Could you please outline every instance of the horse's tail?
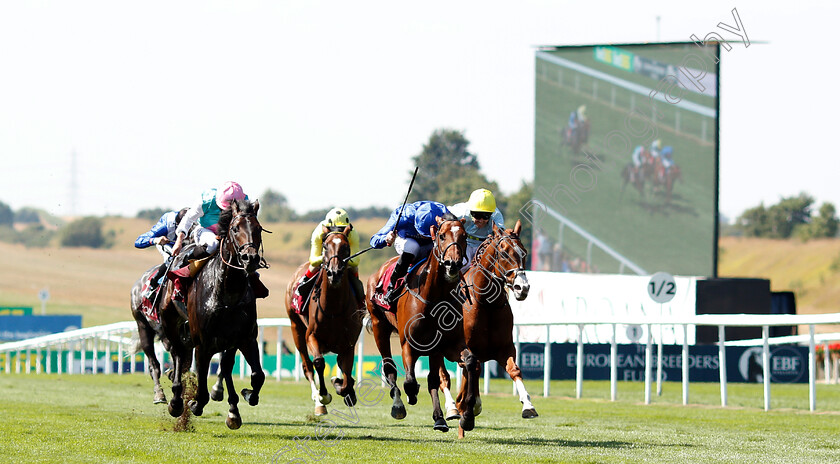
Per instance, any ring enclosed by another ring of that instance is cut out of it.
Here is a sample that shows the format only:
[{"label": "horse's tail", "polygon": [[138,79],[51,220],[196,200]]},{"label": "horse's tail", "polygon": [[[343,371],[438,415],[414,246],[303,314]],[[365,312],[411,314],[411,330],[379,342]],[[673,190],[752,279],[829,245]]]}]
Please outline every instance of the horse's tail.
[{"label": "horse's tail", "polygon": [[137,354],[143,352],[141,341],[138,332],[134,331],[131,338],[129,343],[130,347],[128,351],[127,355],[132,357]]},{"label": "horse's tail", "polygon": [[367,332],[367,333],[372,335],[373,334],[372,329],[372,321],[370,317],[368,316],[366,310],[363,316],[363,326]]}]

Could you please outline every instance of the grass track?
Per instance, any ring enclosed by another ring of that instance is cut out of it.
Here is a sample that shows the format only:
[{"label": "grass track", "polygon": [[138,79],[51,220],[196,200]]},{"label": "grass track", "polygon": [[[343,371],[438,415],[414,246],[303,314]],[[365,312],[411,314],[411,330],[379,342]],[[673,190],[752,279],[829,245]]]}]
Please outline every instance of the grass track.
[{"label": "grass track", "polygon": [[[429,399],[423,387],[417,406],[408,406],[409,416],[403,422],[390,419],[387,394],[379,404],[358,405],[354,424],[347,420],[350,411],[336,398],[330,408],[334,429],[319,429],[311,415],[308,386],[301,383],[267,381],[258,407],[241,406],[244,427],[234,432],[224,426],[226,403],[210,403],[202,418],[194,418],[195,432],[171,432],[174,422],[165,411],[165,406],[151,404],[151,380],[143,374],[119,376],[0,375],[0,390],[8,400],[0,406],[3,418],[0,451],[8,462],[245,462],[290,462],[295,457],[310,462],[378,462],[428,462],[433,458],[446,462],[763,462],[840,462],[840,416],[837,412],[840,388],[831,384],[818,386],[819,412],[807,413],[807,385],[773,385],[774,411],[761,411],[761,385],[731,385],[729,408],[718,408],[718,384],[691,384],[692,406],[681,406],[681,389],[679,383],[665,383],[663,397],[654,397],[655,405],[641,405],[642,383],[619,383],[619,402],[608,402],[608,382],[585,382],[583,400],[560,397],[542,398],[540,382],[527,382],[540,417],[529,422],[519,418],[519,403],[510,394],[510,382],[493,380],[491,394],[484,397],[484,413],[477,418],[477,428],[463,440],[457,440],[455,429],[444,435],[431,429]],[[553,395],[573,394],[574,382],[552,382]],[[295,436],[309,444],[313,457],[295,447]],[[330,448],[317,442],[316,434],[321,430]],[[288,454],[275,456],[286,447],[291,447]]]}]

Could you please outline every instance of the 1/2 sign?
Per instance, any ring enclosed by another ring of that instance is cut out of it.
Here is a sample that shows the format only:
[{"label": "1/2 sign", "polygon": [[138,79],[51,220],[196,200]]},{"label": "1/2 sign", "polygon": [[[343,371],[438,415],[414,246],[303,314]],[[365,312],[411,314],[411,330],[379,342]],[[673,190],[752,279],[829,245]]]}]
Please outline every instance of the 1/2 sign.
[{"label": "1/2 sign", "polygon": [[676,284],[673,276],[665,272],[658,272],[651,277],[648,286],[648,294],[655,302],[662,303],[666,303],[672,300],[676,293]]}]

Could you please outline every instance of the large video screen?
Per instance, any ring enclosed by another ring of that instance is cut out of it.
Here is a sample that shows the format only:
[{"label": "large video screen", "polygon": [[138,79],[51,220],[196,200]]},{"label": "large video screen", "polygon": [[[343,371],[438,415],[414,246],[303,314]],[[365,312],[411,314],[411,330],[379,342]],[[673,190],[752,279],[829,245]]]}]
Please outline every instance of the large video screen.
[{"label": "large video screen", "polygon": [[532,211],[534,237],[532,263],[533,270],[606,273],[649,274],[662,271],[680,275],[716,276],[718,159],[717,155],[719,44],[674,43],[662,44],[585,46],[546,48],[536,52],[535,178]]}]

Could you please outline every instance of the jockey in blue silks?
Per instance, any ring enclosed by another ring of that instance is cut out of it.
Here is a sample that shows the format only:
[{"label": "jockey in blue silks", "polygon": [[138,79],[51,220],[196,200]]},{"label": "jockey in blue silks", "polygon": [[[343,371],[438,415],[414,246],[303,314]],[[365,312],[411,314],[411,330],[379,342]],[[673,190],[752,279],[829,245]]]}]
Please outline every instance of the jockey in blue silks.
[{"label": "jockey in blue silks", "polygon": [[155,245],[164,259],[164,263],[160,265],[154,275],[151,277],[149,286],[143,296],[149,299],[155,288],[159,285],[159,281],[163,275],[169,262],[172,258],[172,245],[176,238],[176,229],[178,225],[188,209],[185,208],[179,211],[171,211],[163,214],[155,225],[148,231],[138,236],[134,244],[136,248],[141,249]]},{"label": "jockey in blue silks", "polygon": [[[370,245],[378,249],[393,245],[400,256],[390,280],[385,298],[391,303],[397,293],[394,288],[397,281],[405,275],[410,265],[419,257],[425,257],[432,250],[433,242],[430,231],[432,225],[437,225],[436,217],[443,217],[451,212],[441,203],[430,201],[420,201],[406,205],[400,216],[401,207],[396,208],[391,214],[387,223],[370,239]],[[399,223],[396,222],[399,215]]]}]

